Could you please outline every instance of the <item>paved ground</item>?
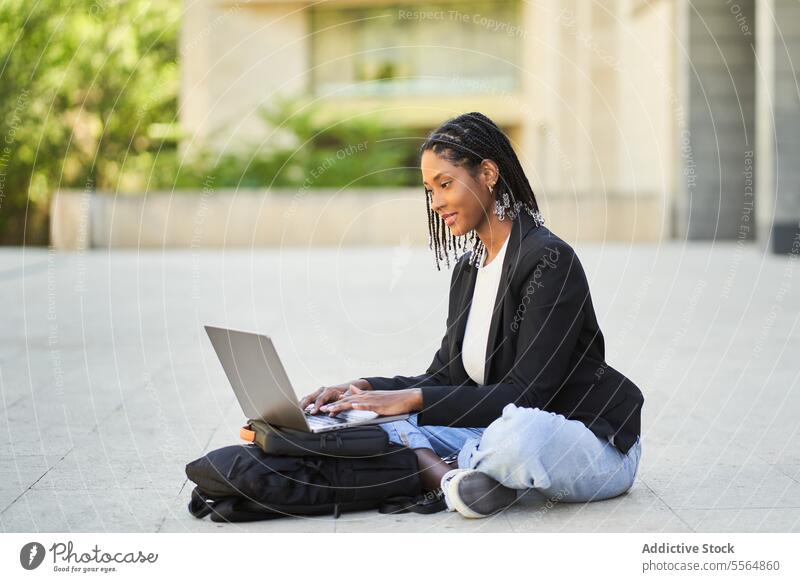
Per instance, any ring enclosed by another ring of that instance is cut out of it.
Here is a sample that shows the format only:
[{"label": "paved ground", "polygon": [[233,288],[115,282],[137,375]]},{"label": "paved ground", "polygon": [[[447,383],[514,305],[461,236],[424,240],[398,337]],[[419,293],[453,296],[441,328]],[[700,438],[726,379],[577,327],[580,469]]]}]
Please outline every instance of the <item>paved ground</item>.
[{"label": "paved ground", "polygon": [[0,249],[0,429],[0,522],[4,531],[790,531],[800,531],[800,329],[800,270],[798,262],[734,244],[674,243],[659,246],[581,245],[576,247],[589,276],[596,310],[606,339],[607,361],[633,378],[645,391],[643,454],[638,481],[627,495],[601,502],[543,507],[543,498],[529,493],[512,509],[490,519],[472,521],[453,514],[386,516],[371,512],[225,526],[192,518],[185,509],[189,491],[183,465],[212,448],[239,442],[237,432],[243,419],[200,325],[206,322],[267,331],[273,336],[299,393],[362,375],[420,374],[430,362],[444,330],[449,271],[435,272],[428,249],[415,247],[205,251],[51,253],[44,249]]}]

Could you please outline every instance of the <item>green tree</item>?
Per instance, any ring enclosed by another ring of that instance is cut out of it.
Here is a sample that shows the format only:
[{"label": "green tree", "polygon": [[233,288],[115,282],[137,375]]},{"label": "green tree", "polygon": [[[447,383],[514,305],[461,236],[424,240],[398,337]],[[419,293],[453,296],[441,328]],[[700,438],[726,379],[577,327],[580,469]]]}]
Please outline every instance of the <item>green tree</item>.
[{"label": "green tree", "polygon": [[163,148],[164,129],[174,125],[177,108],[177,37],[181,8],[180,0],[153,2],[143,0],[74,2],[59,0],[4,0],[0,5],[0,241],[4,243],[41,243],[46,241],[46,220],[50,194],[57,188],[114,189],[123,172],[128,159]]}]

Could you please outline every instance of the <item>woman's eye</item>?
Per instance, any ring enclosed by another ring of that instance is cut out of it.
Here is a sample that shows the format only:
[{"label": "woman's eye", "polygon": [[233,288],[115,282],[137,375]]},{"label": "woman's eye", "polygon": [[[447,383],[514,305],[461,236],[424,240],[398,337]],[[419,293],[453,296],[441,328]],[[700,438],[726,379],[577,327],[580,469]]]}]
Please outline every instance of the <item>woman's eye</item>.
[{"label": "woman's eye", "polygon": [[442,188],[444,188],[448,186],[451,182],[450,181],[442,183]]}]

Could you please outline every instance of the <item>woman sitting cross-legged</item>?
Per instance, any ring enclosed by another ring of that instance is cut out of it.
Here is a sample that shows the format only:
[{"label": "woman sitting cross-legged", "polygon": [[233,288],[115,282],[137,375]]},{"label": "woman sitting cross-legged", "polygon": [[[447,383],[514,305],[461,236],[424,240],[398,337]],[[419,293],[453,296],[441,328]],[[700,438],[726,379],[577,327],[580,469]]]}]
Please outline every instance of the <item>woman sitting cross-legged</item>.
[{"label": "woman sitting cross-legged", "polygon": [[335,386],[323,387],[302,400],[301,406],[314,405],[313,411],[333,414],[346,409],[371,410],[383,415],[411,413],[407,420],[382,424],[392,441],[412,447],[418,455],[424,488],[443,496],[448,508],[468,517],[486,517],[515,502],[517,491],[532,488],[563,501],[582,502],[616,497],[629,489],[635,480],[641,455],[640,423],[643,394],[633,382],[605,362],[604,340],[595,315],[586,276],[574,249],[544,226],[532,188],[506,135],[487,117],[474,111],[449,120],[427,137],[421,148],[420,164],[427,203],[431,245],[438,269],[442,259],[450,266],[450,250],[454,253],[446,332],[429,368],[420,376],[366,377]]}]

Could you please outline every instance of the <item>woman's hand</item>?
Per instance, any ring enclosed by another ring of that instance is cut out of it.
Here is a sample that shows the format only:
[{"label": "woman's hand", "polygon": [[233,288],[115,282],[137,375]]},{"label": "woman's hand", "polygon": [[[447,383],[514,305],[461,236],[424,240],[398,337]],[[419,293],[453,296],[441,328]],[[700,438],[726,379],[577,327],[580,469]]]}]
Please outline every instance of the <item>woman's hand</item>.
[{"label": "woman's hand", "polygon": [[324,386],[319,388],[313,393],[306,396],[300,400],[300,407],[303,411],[308,405],[313,403],[314,407],[310,412],[315,415],[322,405],[330,402],[339,400],[343,396],[347,394],[351,387],[356,387],[357,383],[362,390],[371,390],[371,386],[365,380],[358,380],[333,386]]},{"label": "woman's hand", "polygon": [[341,411],[349,409],[374,411],[383,416],[387,416],[417,411],[422,409],[422,396],[421,389],[417,388],[398,390],[374,390],[364,391],[351,384],[349,394],[344,394],[335,402],[321,406],[320,411],[328,413],[332,416]]}]

